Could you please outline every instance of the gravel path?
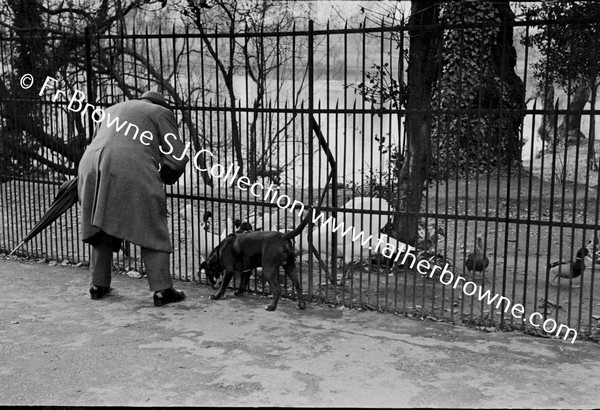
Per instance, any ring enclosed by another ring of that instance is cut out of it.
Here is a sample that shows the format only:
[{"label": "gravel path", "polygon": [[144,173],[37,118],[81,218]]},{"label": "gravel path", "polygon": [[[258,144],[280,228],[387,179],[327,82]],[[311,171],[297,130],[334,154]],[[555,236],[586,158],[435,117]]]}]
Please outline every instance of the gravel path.
[{"label": "gravel path", "polygon": [[486,333],[444,323],[412,320],[399,316],[309,305],[305,311],[298,311],[294,301],[282,300],[276,312],[265,312],[266,298],[252,295],[236,298],[230,291],[222,301],[209,301],[210,289],[188,283],[177,283],[187,294],[186,302],[154,308],[146,280],[117,275],[113,279],[113,295],[97,302],[88,298],[88,269],[4,259],[0,260],[0,405],[120,405],[165,406],[177,405],[218,406],[466,407],[597,408],[600,404],[600,349],[596,343],[577,341],[573,344],[560,340],[537,338],[519,333]]}]

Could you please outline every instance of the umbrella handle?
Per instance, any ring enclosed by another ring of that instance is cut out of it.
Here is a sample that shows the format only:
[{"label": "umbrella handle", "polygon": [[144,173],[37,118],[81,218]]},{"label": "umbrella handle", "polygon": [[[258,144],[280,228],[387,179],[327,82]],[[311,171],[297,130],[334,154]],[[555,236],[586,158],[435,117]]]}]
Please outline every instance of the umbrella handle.
[{"label": "umbrella handle", "polygon": [[10,256],[17,250],[25,243],[25,241],[21,241],[18,246],[13,249],[13,250],[7,255]]}]

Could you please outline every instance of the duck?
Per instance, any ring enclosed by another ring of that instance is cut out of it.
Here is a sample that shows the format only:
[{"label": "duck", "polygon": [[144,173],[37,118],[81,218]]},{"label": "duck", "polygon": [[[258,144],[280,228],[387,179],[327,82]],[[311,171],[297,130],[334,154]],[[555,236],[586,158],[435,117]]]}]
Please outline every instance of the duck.
[{"label": "duck", "polygon": [[279,214],[279,210],[275,210],[271,212],[264,212],[261,217],[255,216],[253,220],[249,218],[248,220],[254,228],[255,230],[270,231],[279,231],[278,222]]},{"label": "duck", "polygon": [[213,228],[212,219],[212,211],[206,210],[203,214],[202,219],[198,222],[192,219],[192,205],[186,205],[186,212],[182,214],[186,222],[191,225],[193,222],[198,227],[192,230],[190,239],[194,246],[194,250],[197,256],[198,255],[201,262],[207,259],[210,253],[220,242],[220,236],[212,232]]},{"label": "duck", "polygon": [[[586,247],[583,247],[577,251],[575,261],[565,261],[563,260],[554,262],[549,265],[548,270],[549,274],[554,275],[551,282],[553,286],[557,286],[557,279],[559,278],[574,279],[581,276],[585,269],[585,259],[589,254],[590,250]],[[579,285],[574,285],[571,287],[579,287]]]},{"label": "duck", "polygon": [[247,221],[243,221],[240,219],[232,219],[228,217],[226,220],[226,226],[225,230],[221,234],[220,239],[223,240],[231,233],[240,233],[253,231],[252,225]]},{"label": "duck", "polygon": [[[208,232],[212,232],[212,212],[209,210],[207,210],[203,213],[202,220],[198,222],[198,226],[199,226],[201,230]],[[183,207],[181,207],[179,212],[181,217],[182,215],[184,219],[187,223],[192,223],[194,213],[192,204],[188,204]]]},{"label": "duck", "polygon": [[483,240],[482,236],[478,236],[476,241],[476,245],[475,250],[468,255],[465,261],[465,265],[469,273],[482,272],[486,270],[489,265],[489,260],[485,252]]},{"label": "duck", "polygon": [[202,221],[200,225],[204,231],[211,232],[212,230],[212,212],[210,211],[206,211],[203,215]]},{"label": "duck", "polygon": [[236,229],[235,224],[237,220],[238,219],[234,220],[232,218],[228,217],[226,219],[225,229],[221,232],[220,239],[223,240],[231,233],[235,232]]},{"label": "duck", "polygon": [[598,242],[599,243],[597,238],[591,238],[586,246],[587,250],[588,249],[589,253],[588,257],[597,263],[600,263],[600,250],[598,246]]},{"label": "duck", "polygon": [[236,231],[234,232],[239,233],[250,232],[254,230],[252,225],[247,221],[240,221],[239,224],[235,225],[236,227]]},{"label": "duck", "polygon": [[416,244],[417,252],[417,256],[419,260],[423,259],[428,261],[431,264],[443,266],[447,264],[450,268],[452,265],[445,255],[445,252],[440,252],[440,245],[437,245],[445,238],[445,230],[440,226],[430,228],[428,232],[423,231],[424,238]]},{"label": "duck", "polygon": [[417,248],[427,252],[433,250],[434,246],[445,237],[445,230],[440,226],[430,228],[428,232],[424,232],[419,234],[424,238],[419,242],[417,244]]}]

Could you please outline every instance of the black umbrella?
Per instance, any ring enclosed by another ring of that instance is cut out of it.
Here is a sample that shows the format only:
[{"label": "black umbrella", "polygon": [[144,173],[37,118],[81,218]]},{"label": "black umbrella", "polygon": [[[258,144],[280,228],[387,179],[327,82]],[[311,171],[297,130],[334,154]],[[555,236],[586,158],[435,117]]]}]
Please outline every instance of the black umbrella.
[{"label": "black umbrella", "polygon": [[78,195],[77,176],[75,178],[67,181],[62,184],[52,204],[37,223],[30,231],[27,235],[21,242],[9,255],[11,255],[24,244],[42,231],[74,205],[78,200]]}]

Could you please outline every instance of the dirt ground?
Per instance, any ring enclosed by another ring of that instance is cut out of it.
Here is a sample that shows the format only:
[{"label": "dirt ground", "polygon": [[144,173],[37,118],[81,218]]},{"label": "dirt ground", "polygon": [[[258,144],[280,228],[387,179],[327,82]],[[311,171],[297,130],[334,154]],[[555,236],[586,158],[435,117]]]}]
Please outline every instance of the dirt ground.
[{"label": "dirt ground", "polygon": [[0,324],[0,405],[274,406],[411,407],[454,407],[597,408],[600,401],[600,350],[596,344],[579,340],[572,344],[561,340],[538,338],[515,332],[483,332],[439,322],[413,320],[397,315],[311,305],[299,312],[294,301],[282,300],[276,312],[265,312],[266,298],[252,295],[236,298],[229,292],[224,300],[210,301],[211,288],[184,282],[176,284],[188,294],[185,302],[154,308],[146,280],[115,274],[113,295],[97,302],[88,298],[88,269],[3,258],[0,262],[0,287],[3,291]]}]

